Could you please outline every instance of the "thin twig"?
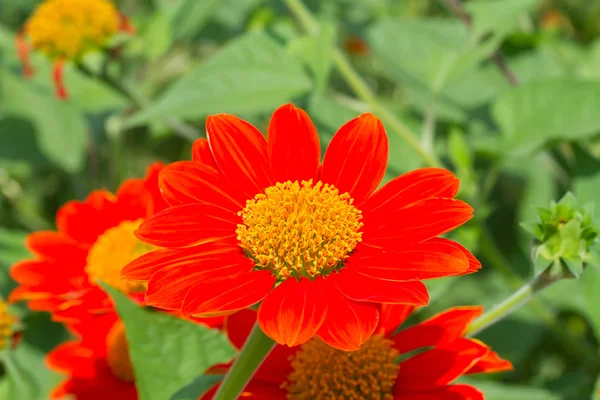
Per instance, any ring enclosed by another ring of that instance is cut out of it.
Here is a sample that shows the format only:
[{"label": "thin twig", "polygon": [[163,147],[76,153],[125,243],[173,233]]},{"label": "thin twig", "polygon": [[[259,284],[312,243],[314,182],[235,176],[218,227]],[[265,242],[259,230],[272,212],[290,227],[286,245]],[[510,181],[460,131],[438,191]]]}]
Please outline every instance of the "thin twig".
[{"label": "thin twig", "polygon": [[[511,86],[519,86],[519,81],[517,77],[508,65],[505,59],[500,51],[496,50],[490,57],[492,61],[498,68]],[[466,11],[463,6],[460,0],[444,0],[448,6],[456,16],[462,20],[467,26],[471,26],[472,23],[470,15]]]}]

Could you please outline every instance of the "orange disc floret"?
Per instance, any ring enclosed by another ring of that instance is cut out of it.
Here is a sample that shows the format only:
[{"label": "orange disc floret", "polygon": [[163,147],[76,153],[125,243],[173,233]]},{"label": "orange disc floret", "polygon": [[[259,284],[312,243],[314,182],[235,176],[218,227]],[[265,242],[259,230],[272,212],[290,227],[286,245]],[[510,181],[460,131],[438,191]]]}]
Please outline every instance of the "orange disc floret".
[{"label": "orange disc floret", "polygon": [[142,223],[135,235],[145,243],[164,248],[146,254],[123,269],[124,276],[134,282],[148,283],[147,302],[159,308],[179,310],[186,316],[227,315],[260,302],[257,321],[265,333],[279,343],[295,347],[317,336],[327,344],[342,350],[356,350],[372,335],[381,317],[378,304],[425,305],[429,298],[422,280],[471,273],[481,268],[479,262],[460,244],[438,237],[471,219],[473,208],[456,198],[460,181],[449,171],[437,168],[418,169],[397,177],[378,189],[387,168],[388,140],[383,124],[372,114],[363,114],[343,125],[332,139],[322,161],[318,134],[309,116],[293,105],[285,105],[273,112],[266,139],[254,126],[232,115],[220,114],[207,118],[207,139],[199,139],[193,146],[193,160],[169,164],[159,175],[159,187],[169,207]]},{"label": "orange disc floret", "polygon": [[66,377],[51,393],[51,399],[61,399],[66,397],[84,400],[90,399],[138,400],[133,369],[129,356],[129,352],[123,324],[115,312],[105,314],[91,317],[85,320],[69,326],[71,333],[75,336],[74,340],[59,345],[47,355],[46,362],[50,369]]},{"label": "orange disc floret", "polygon": [[52,312],[54,319],[64,321],[79,320],[88,316],[113,310],[112,302],[98,283],[103,282],[138,300],[143,300],[144,285],[123,280],[120,275],[121,268],[135,258],[154,248],[140,241],[132,234],[145,218],[164,208],[165,204],[159,192],[157,181],[158,173],[162,168],[161,164],[150,165],[146,179],[131,179],[124,182],[115,195],[106,191],[94,191],[85,201],[71,201],[60,208],[57,214],[57,231],[35,232],[26,237],[26,245],[35,257],[17,263],[11,269],[10,274],[19,285],[9,296],[12,301],[25,300],[33,310]]},{"label": "orange disc floret", "polygon": [[[382,319],[374,334],[357,351],[349,352],[333,348],[316,338],[296,347],[277,345],[266,358],[245,388],[241,397],[250,399],[297,400],[360,400],[364,399],[391,400],[422,400],[445,399],[484,400],[483,394],[473,386],[453,383],[462,376],[477,373],[490,373],[512,370],[512,364],[503,359],[486,345],[476,340],[464,338],[465,331],[472,320],[481,314],[482,307],[459,307],[450,309],[425,321],[394,334],[399,326],[414,309],[410,306],[386,305],[380,308]],[[243,345],[256,318],[256,312],[249,310],[243,310],[231,316],[228,322],[228,333],[232,342],[237,346]],[[209,369],[208,374],[225,374],[231,363],[216,369]],[[202,396],[201,400],[211,400],[217,390],[218,384]]]}]

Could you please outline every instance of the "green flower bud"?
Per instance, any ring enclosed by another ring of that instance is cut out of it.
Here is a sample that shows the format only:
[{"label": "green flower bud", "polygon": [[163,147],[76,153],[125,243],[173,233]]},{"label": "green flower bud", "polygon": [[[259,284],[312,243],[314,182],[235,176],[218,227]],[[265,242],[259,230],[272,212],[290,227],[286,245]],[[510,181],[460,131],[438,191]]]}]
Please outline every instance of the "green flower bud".
[{"label": "green flower bud", "polygon": [[538,221],[521,225],[534,236],[533,241],[531,255],[535,268],[536,273],[547,273],[552,279],[569,278],[577,278],[587,265],[593,265],[600,266],[600,249],[598,245],[599,232],[597,227],[593,225],[593,204],[580,207],[575,196],[569,191],[558,203],[552,202],[550,208],[538,208]]}]

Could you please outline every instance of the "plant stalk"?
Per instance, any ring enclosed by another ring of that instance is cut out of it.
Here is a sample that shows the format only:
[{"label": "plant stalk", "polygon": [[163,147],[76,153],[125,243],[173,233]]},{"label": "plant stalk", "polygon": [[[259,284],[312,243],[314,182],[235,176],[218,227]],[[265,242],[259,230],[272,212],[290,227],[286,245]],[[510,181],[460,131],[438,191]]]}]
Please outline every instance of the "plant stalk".
[{"label": "plant stalk", "polygon": [[[428,166],[441,166],[441,162],[434,153],[423,147],[416,135],[390,110],[386,107],[378,100],[376,95],[356,71],[348,60],[339,48],[334,48],[332,52],[332,60],[336,68],[357,96],[363,100],[368,105],[372,112],[378,115],[386,125],[413,149],[425,162]],[[308,34],[313,35],[317,34],[319,30],[319,24],[301,0],[285,0],[285,2],[302,27]]]},{"label": "plant stalk", "polygon": [[242,392],[244,388],[253,376],[264,360],[275,346],[275,342],[262,332],[261,328],[256,323],[231,368],[230,368],[213,399],[214,400],[235,400]]}]

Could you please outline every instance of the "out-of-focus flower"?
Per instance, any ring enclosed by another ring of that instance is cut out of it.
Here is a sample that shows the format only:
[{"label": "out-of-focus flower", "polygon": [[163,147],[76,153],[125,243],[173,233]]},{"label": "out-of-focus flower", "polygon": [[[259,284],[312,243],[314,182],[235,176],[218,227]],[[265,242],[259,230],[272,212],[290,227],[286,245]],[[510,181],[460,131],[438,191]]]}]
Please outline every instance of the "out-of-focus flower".
[{"label": "out-of-focus flower", "polygon": [[123,269],[123,275],[133,281],[148,282],[147,303],[160,308],[179,310],[185,315],[207,316],[229,314],[262,301],[258,313],[258,322],[265,333],[281,344],[292,346],[304,343],[316,335],[331,346],[354,351],[372,335],[380,319],[378,303],[422,305],[428,303],[428,293],[421,280],[470,273],[480,269],[480,263],[461,245],[438,236],[461,225],[472,217],[472,207],[454,198],[460,182],[448,170],[433,168],[419,169],[400,176],[376,191],[386,171],[388,152],[387,136],[381,122],[371,114],[364,114],[342,126],[332,140],[321,165],[319,139],[313,123],[305,112],[289,104],[276,110],[269,125],[268,141],[250,124],[232,115],[222,114],[207,119],[208,140],[197,140],[193,150],[193,161],[177,162],[165,167],[158,178],[161,191],[170,207],[145,221],[136,232],[137,237],[149,244],[167,248],[145,254]]},{"label": "out-of-focus flower", "polygon": [[344,47],[347,52],[353,55],[364,56],[369,55],[369,47],[367,43],[364,39],[359,36],[354,34],[349,34],[346,38],[344,42]]},{"label": "out-of-focus flower", "polygon": [[17,37],[17,50],[24,67],[23,74],[30,77],[33,73],[28,54],[30,47],[47,55],[53,62],[53,78],[56,88],[56,93],[59,98],[64,99],[68,97],[66,89],[63,83],[63,68],[66,61],[79,61],[87,52],[105,48],[117,32],[121,31],[133,33],[133,29],[125,16],[121,15],[110,0],[44,0],[36,9],[26,22],[21,33]]},{"label": "out-of-focus flower", "polygon": [[7,303],[0,297],[0,350],[4,349],[11,346],[13,341],[13,338],[15,334],[15,327],[17,323],[17,319],[11,312]]},{"label": "out-of-focus flower", "polygon": [[92,192],[85,201],[72,201],[62,206],[57,215],[57,231],[35,232],[26,237],[26,245],[36,257],[16,263],[11,269],[10,274],[19,285],[10,295],[10,301],[27,300],[30,309],[51,312],[55,319],[63,321],[77,320],[92,313],[96,314],[113,310],[112,300],[96,282],[101,281],[127,294],[134,299],[142,301],[145,285],[124,280],[120,278],[121,268],[135,258],[153,249],[153,247],[138,240],[133,233],[143,220],[166,206],[158,190],[158,172],[164,167],[159,163],[149,166],[146,179],[130,179],[124,182],[115,195],[103,190]]},{"label": "out-of-focus flower", "polygon": [[545,272],[550,278],[555,279],[563,277],[578,277],[588,264],[600,267],[600,247],[598,243],[599,231],[593,223],[593,207],[589,206],[580,206],[575,196],[571,193],[567,193],[558,203],[552,203],[550,208],[538,208],[538,221],[531,223],[526,223],[521,225],[534,236],[532,248],[532,257],[537,273]]},{"label": "out-of-focus flower", "polygon": [[93,316],[68,327],[76,339],[58,346],[47,355],[46,362],[51,369],[61,374],[67,375],[67,378],[54,389],[51,395],[52,399],[60,399],[68,396],[80,400],[95,400],[100,399],[123,400],[138,400],[133,368],[130,359],[124,325],[114,311],[97,316]]},{"label": "out-of-focus flower", "polygon": [[[301,346],[291,347],[277,345],[267,357],[245,389],[241,397],[245,399],[318,400],[326,399],[347,400],[353,399],[416,400],[484,400],[483,394],[473,386],[453,383],[457,378],[467,374],[500,372],[512,369],[512,363],[500,358],[498,354],[478,340],[464,338],[465,331],[471,321],[482,313],[482,307],[460,307],[452,308],[425,321],[394,334],[399,326],[412,312],[413,306],[383,305],[381,309],[381,319],[375,334],[356,351],[348,352],[332,348],[316,337]],[[243,345],[256,319],[256,312],[244,309],[228,318],[228,334],[233,344],[239,348]],[[230,363],[215,366],[209,369],[208,374],[222,374],[230,368]],[[202,400],[212,399],[218,385],[202,396]]]}]

